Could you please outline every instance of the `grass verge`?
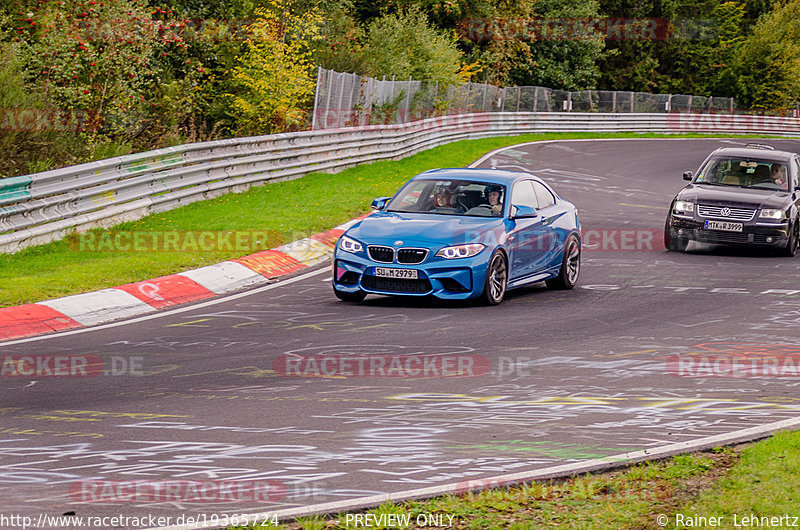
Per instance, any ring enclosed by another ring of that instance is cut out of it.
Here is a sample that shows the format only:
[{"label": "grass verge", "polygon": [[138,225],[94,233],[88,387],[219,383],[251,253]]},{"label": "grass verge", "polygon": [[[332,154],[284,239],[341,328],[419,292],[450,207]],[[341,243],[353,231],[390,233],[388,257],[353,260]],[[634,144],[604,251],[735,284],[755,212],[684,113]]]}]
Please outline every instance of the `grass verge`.
[{"label": "grass verge", "polygon": [[[212,200],[194,203],[178,209],[151,215],[138,221],[121,224],[112,229],[112,234],[125,234],[125,243],[136,234],[163,237],[168,234],[180,233],[179,251],[124,250],[126,244],[102,245],[110,241],[110,233],[98,229],[60,241],[26,249],[12,255],[0,254],[0,308],[95,290],[170,274],[242,256],[332,228],[368,211],[371,199],[392,194],[410,177],[427,169],[465,166],[493,149],[525,142],[560,139],[671,137],[676,135],[636,134],[557,133],[514,136],[456,142],[428,150],[398,161],[383,161],[355,167],[336,174],[313,173],[293,181],[273,183],[238,194],[232,193]],[[242,241],[248,240],[254,231],[264,232],[255,244],[220,245],[209,251],[195,250],[185,240],[186,232],[211,231],[217,237],[226,234],[244,234]],[[696,137],[705,135],[682,135]]]},{"label": "grass verge", "polygon": [[[452,495],[435,499],[384,505],[358,515],[370,516],[368,525],[359,524],[355,513],[341,514],[337,517],[307,517],[281,526],[285,529],[406,528],[435,527],[430,521],[442,521],[448,528],[491,529],[496,528],[529,529],[551,527],[574,529],[606,529],[699,528],[792,527],[792,517],[800,516],[797,500],[800,496],[800,484],[796,479],[800,471],[800,432],[782,432],[764,441],[735,447],[718,448],[708,452],[680,455],[667,460],[638,464],[621,471],[584,475],[564,480],[530,484],[456,496]],[[373,524],[381,515],[408,516],[409,524]],[[759,521],[747,520],[755,516]]]}]

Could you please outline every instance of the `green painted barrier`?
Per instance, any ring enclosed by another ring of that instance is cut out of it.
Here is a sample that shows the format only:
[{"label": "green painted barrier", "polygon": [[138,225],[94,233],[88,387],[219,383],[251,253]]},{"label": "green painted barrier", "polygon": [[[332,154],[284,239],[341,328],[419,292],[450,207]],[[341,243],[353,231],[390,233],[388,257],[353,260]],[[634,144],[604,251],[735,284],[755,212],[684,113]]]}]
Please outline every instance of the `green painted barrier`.
[{"label": "green painted barrier", "polygon": [[9,204],[30,198],[30,186],[33,179],[29,176],[18,176],[8,178],[0,179],[0,204]]}]

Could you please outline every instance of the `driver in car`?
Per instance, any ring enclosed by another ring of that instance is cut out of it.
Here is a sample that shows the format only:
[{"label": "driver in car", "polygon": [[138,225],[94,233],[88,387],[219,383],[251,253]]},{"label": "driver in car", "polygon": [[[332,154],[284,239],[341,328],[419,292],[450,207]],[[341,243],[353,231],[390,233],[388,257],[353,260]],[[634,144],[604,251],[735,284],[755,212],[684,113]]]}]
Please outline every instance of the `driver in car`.
[{"label": "driver in car", "polygon": [[502,186],[493,184],[488,184],[484,190],[484,196],[488,204],[481,204],[465,212],[469,215],[498,216],[502,214],[503,207],[502,198]]},{"label": "driver in car", "polygon": [[781,164],[776,163],[771,166],[770,174],[772,182],[779,186],[786,191],[787,187],[786,168]]},{"label": "driver in car", "polygon": [[501,187],[496,185],[490,185],[486,187],[485,194],[486,198],[489,204],[491,215],[496,216],[500,215],[502,211],[503,206],[501,200]]}]

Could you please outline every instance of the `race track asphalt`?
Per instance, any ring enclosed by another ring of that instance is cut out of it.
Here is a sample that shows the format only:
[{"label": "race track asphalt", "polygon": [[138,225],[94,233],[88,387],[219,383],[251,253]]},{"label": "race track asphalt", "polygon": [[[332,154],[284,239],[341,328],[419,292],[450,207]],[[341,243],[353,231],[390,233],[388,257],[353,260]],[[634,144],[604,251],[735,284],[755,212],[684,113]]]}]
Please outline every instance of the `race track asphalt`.
[{"label": "race track asphalt", "polygon": [[[160,515],[244,513],[310,505],[538,469],[701,438],[798,416],[800,371],[800,259],[776,257],[767,252],[692,246],[686,254],[664,251],[661,236],[670,199],[684,184],[680,173],[695,169],[714,147],[747,143],[740,139],[641,139],[606,141],[565,141],[517,146],[488,156],[480,166],[533,171],[579,207],[584,233],[583,265],[578,287],[571,291],[550,291],[542,283],[510,293],[501,306],[491,307],[369,296],[363,304],[341,303],[332,295],[328,265],[248,292],[120,323],[0,344],[3,359],[60,357],[105,371],[93,377],[0,377],[0,494],[5,514]],[[377,371],[290,378],[281,372],[295,360],[310,354],[403,360],[426,355],[428,371],[410,378]],[[233,481],[254,485],[258,495],[225,492]],[[206,498],[191,498],[190,488],[188,480],[209,489]],[[797,151],[800,141],[759,141]]]}]

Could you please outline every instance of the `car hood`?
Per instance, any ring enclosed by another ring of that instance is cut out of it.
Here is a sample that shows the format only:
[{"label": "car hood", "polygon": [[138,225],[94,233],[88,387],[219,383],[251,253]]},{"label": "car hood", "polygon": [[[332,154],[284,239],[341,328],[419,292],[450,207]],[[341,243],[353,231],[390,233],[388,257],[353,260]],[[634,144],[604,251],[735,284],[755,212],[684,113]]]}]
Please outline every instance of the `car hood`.
[{"label": "car hood", "polygon": [[347,231],[347,235],[368,244],[379,244],[392,245],[397,241],[403,241],[402,245],[424,245],[428,246],[465,243],[478,238],[487,231],[503,231],[504,223],[503,218],[495,218],[385,212],[378,212],[362,220]]},{"label": "car hood", "polygon": [[780,208],[790,199],[791,195],[785,191],[759,189],[728,186],[700,185],[694,184],[683,189],[676,197],[680,200],[685,200],[708,205],[730,206],[734,205],[745,208]]}]

